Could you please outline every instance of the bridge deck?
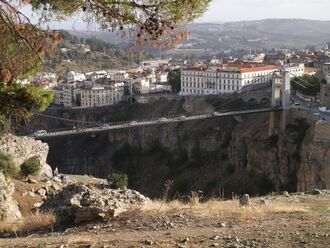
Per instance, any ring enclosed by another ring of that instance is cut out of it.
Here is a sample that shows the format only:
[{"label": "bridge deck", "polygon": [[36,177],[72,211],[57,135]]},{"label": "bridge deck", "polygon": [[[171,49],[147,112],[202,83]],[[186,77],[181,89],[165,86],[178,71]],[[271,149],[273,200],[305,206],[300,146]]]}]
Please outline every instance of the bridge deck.
[{"label": "bridge deck", "polygon": [[132,121],[123,122],[119,124],[114,124],[108,123],[109,126],[105,127],[106,126],[99,126],[91,127],[83,129],[77,129],[57,131],[50,132],[40,135],[29,135],[37,138],[42,138],[60,136],[74,135],[86,133],[91,133],[102,132],[110,130],[114,130],[121,129],[138,127],[143,126],[147,126],[163,124],[171,123],[188,121],[205,119],[212,118],[216,118],[229,116],[240,115],[244,115],[258,113],[270,112],[277,111],[281,110],[280,106],[275,108],[267,108],[248,110],[233,111],[220,113],[206,114],[196,115],[184,117],[176,117],[172,118],[160,119],[155,120],[155,119],[148,120]]}]

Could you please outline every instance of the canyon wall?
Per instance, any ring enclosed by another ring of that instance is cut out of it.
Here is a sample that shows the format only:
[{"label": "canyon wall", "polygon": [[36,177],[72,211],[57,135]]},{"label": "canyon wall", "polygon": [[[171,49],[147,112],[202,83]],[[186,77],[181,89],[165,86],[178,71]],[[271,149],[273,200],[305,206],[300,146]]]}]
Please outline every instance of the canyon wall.
[{"label": "canyon wall", "polygon": [[313,138],[315,133],[315,126],[310,127],[304,119],[298,119],[287,127],[286,131],[276,136],[268,137],[268,114],[256,114],[245,117],[238,122],[234,118],[212,119],[147,127],[143,127],[98,133],[94,135],[82,135],[44,139],[50,146],[48,161],[53,167],[57,166],[61,172],[71,174],[88,174],[100,177],[105,177],[109,174],[115,172],[128,174],[131,187],[153,197],[159,197],[162,193],[163,184],[167,180],[173,180],[172,194],[186,194],[192,191],[202,190],[207,195],[214,195],[224,191],[226,196],[230,196],[233,192],[239,194],[245,192],[252,194],[259,194],[284,190],[292,191],[301,190],[308,190],[314,187],[323,188],[329,187],[330,183],[329,164],[329,140],[317,141]]},{"label": "canyon wall", "polygon": [[[126,173],[129,178],[129,186],[151,197],[158,197],[162,195],[164,182],[172,180],[171,195],[177,197],[188,194],[192,191],[203,191],[206,196],[224,195],[228,197],[239,193],[261,194],[277,191],[305,191],[314,187],[325,188],[330,186],[329,159],[328,153],[330,140],[328,126],[316,124],[312,117],[300,110],[291,110],[289,121],[285,131],[273,136],[268,137],[269,114],[265,113],[242,116],[210,119],[109,131],[99,133],[41,139],[50,146],[47,162],[54,168],[58,167],[60,172],[71,174],[88,174],[103,178],[112,173]],[[119,119],[141,119],[150,116],[159,116],[163,113],[198,113],[202,107],[209,112],[222,110],[224,100],[215,98],[201,99],[197,102],[180,98],[175,100],[159,99],[157,103],[121,106],[105,109],[93,109],[83,112],[76,110],[54,110],[52,115],[56,114],[62,117],[95,121],[111,121]],[[58,121],[35,119],[30,127],[39,127],[41,122],[47,130],[63,125]],[[243,107],[241,102],[232,103],[232,107]]]}]

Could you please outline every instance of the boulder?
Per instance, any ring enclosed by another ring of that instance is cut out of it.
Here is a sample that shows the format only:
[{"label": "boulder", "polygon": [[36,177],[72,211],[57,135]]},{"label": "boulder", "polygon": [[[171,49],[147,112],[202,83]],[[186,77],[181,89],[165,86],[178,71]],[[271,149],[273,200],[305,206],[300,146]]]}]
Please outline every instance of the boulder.
[{"label": "boulder", "polygon": [[52,210],[56,214],[58,219],[63,222],[69,221],[73,221],[76,223],[105,220],[110,219],[127,210],[136,209],[143,207],[148,203],[149,199],[144,196],[137,191],[129,190],[101,189],[95,188],[81,184],[70,184],[54,195],[45,200],[41,207],[42,210]]},{"label": "boulder", "polygon": [[36,193],[42,197],[45,198],[46,196],[47,191],[43,188],[41,188],[37,190]]},{"label": "boulder", "polygon": [[47,164],[46,160],[48,155],[49,148],[47,144],[29,137],[19,137],[9,133],[0,136],[0,151],[11,155],[17,168],[19,169],[21,164],[26,160],[36,156],[39,160],[41,165],[40,175],[43,175],[51,177],[52,175],[52,171],[51,167]]},{"label": "boulder", "polygon": [[13,183],[8,183],[3,173],[0,170],[0,221],[15,221],[22,218],[22,216],[18,208],[17,202],[12,198],[15,189]]}]

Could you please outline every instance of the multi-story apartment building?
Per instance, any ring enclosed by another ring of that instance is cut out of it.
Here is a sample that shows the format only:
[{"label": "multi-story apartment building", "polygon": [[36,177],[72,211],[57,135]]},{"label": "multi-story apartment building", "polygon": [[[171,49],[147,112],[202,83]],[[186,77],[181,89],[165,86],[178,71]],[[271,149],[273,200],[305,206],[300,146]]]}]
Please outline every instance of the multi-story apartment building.
[{"label": "multi-story apartment building", "polygon": [[203,95],[216,94],[231,93],[240,90],[243,86],[257,83],[261,83],[270,82],[272,77],[273,72],[276,70],[276,66],[271,65],[265,66],[245,67],[243,68],[238,66],[232,65],[221,65],[221,67],[216,67],[202,68],[204,67],[181,69],[181,95]]},{"label": "multi-story apartment building", "polygon": [[63,104],[64,107],[69,107],[69,108],[76,105],[77,95],[79,95],[79,83],[77,82],[69,82],[65,81],[58,84],[54,89],[54,103],[59,104]]},{"label": "multi-story apartment building", "polygon": [[105,87],[100,85],[95,85],[92,87],[85,87],[81,88],[80,94],[81,100],[80,98],[81,107],[97,107],[111,105],[117,103],[122,100],[122,98],[124,94],[124,83],[117,83],[117,85],[113,85]]},{"label": "multi-story apartment building", "polygon": [[139,78],[134,80],[133,81],[133,89],[136,94],[146,94],[150,93],[150,78]]}]

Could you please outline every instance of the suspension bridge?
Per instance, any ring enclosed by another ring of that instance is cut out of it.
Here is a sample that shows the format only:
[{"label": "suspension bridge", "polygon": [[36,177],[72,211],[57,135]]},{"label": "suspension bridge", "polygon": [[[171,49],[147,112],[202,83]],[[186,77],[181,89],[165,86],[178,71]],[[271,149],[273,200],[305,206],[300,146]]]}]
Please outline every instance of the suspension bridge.
[{"label": "suspension bridge", "polygon": [[[184,115],[168,118],[164,117],[157,119],[149,119],[134,121],[129,121],[103,124],[98,126],[77,128],[68,130],[61,130],[57,131],[55,130],[48,132],[43,131],[45,130],[40,130],[29,136],[32,136],[39,138],[43,137],[44,138],[48,137],[63,136],[74,135],[88,133],[94,133],[120,129],[140,127],[157,125],[161,125],[172,123],[206,119],[215,118],[234,116],[238,116],[252,114],[260,113],[277,111],[281,111],[283,109],[280,107],[274,107],[272,108],[264,108],[248,110],[233,111],[225,112],[216,112],[212,113],[195,115],[185,116]],[[47,117],[45,114],[41,116]],[[58,119],[63,119],[62,117]]]}]

